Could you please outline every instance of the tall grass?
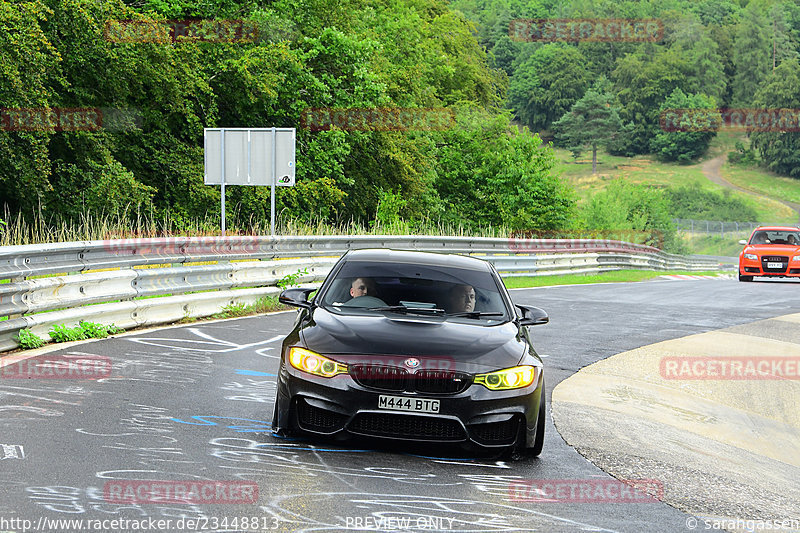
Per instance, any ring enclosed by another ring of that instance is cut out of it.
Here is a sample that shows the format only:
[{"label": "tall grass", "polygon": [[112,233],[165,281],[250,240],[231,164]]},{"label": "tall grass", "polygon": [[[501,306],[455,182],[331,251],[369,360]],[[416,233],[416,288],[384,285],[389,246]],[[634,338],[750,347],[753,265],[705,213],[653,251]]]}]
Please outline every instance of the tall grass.
[{"label": "tall grass", "polygon": [[[140,212],[113,216],[84,213],[76,220],[48,219],[40,212],[29,218],[19,214],[3,216],[6,225],[0,225],[0,246],[115,239],[184,236],[215,236],[222,235],[219,218],[210,216],[187,221],[176,220],[168,216],[160,218]],[[441,221],[427,220],[413,223],[398,221],[387,224],[375,223],[364,225],[352,220],[339,224],[333,224],[320,220],[279,219],[276,229],[277,235],[409,235],[462,236],[506,238],[512,233],[509,228],[501,226],[484,226],[474,229],[461,225],[446,224]],[[253,217],[245,224],[228,223],[226,235],[270,235],[270,222]]]}]

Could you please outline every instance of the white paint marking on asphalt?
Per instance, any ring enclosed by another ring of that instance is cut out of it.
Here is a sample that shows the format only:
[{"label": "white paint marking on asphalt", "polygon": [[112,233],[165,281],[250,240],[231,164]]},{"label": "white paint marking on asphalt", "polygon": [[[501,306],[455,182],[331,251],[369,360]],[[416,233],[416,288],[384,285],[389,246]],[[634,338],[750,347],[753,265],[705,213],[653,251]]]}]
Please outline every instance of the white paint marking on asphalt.
[{"label": "white paint marking on asphalt", "polygon": [[24,459],[24,451],[23,446],[19,445],[0,444],[0,460],[11,459]]}]

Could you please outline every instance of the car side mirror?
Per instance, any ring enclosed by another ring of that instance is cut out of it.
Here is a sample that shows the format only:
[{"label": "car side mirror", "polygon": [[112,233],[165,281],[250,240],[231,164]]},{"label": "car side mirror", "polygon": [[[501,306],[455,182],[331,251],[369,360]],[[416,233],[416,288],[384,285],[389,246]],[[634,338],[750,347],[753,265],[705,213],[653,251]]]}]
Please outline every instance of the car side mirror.
[{"label": "car side mirror", "polygon": [[516,306],[521,312],[521,316],[519,319],[519,326],[529,326],[545,324],[549,323],[549,317],[545,311],[537,307],[518,304]]},{"label": "car side mirror", "polygon": [[742,245],[747,245],[747,240],[739,240],[739,244]]},{"label": "car side mirror", "polygon": [[283,304],[302,308],[309,309],[313,306],[308,300],[308,295],[318,289],[314,288],[291,288],[283,291],[279,297],[279,302]]}]

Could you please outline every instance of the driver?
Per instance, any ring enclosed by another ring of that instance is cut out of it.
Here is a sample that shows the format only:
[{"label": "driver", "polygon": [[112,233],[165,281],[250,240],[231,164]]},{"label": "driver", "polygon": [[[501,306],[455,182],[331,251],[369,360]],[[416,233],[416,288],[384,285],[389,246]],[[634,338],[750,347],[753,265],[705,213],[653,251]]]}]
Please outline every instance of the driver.
[{"label": "driver", "polygon": [[374,281],[370,278],[362,277],[356,279],[351,283],[350,295],[353,299],[361,296],[376,296],[376,287]]},{"label": "driver", "polygon": [[446,307],[449,313],[472,312],[475,308],[476,295],[473,287],[469,285],[457,285],[452,288],[448,294],[447,303]]}]

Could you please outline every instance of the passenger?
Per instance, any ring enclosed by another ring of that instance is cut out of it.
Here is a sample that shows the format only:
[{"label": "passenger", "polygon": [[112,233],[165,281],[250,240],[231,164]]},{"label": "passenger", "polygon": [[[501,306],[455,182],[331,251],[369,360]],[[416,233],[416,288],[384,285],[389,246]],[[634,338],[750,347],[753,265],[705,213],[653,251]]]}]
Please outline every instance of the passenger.
[{"label": "passenger", "polygon": [[787,240],[788,245],[795,246],[799,245],[798,244],[797,240],[794,234],[789,234]]},{"label": "passenger", "polygon": [[446,311],[450,313],[471,312],[475,309],[476,296],[474,288],[469,285],[457,285],[452,288],[448,294],[446,306]]},{"label": "passenger", "polygon": [[355,298],[362,296],[376,296],[376,287],[374,281],[370,278],[362,277],[364,278],[357,278],[352,282],[350,290],[350,297]]}]

